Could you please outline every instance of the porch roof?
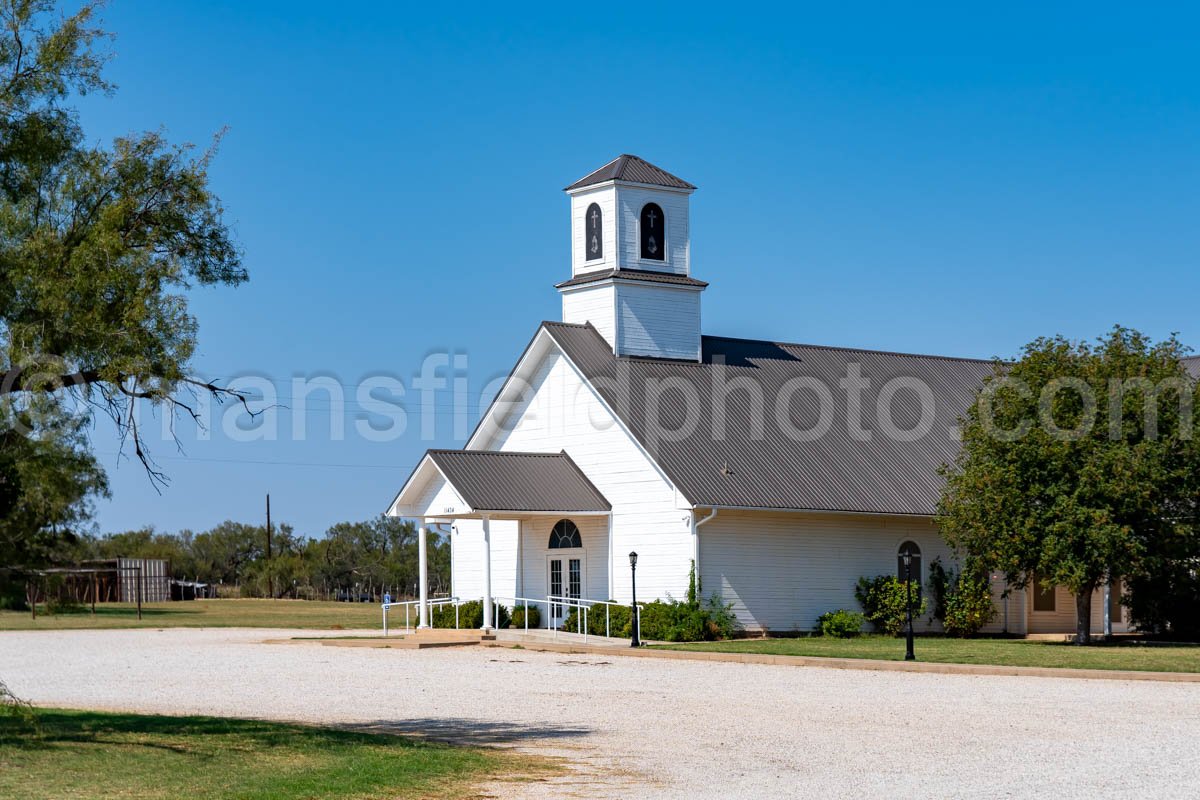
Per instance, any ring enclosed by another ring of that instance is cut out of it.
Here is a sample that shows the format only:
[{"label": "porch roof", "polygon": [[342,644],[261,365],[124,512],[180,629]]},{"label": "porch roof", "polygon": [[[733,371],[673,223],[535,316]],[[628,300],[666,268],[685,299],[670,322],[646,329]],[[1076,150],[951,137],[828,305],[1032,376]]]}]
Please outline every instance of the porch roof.
[{"label": "porch roof", "polygon": [[[401,516],[473,516],[484,513],[519,514],[558,513],[604,514],[611,511],[611,505],[565,452],[549,453],[452,450],[429,450],[392,504],[390,513]],[[443,499],[447,488],[463,502],[464,508],[448,508]]]}]

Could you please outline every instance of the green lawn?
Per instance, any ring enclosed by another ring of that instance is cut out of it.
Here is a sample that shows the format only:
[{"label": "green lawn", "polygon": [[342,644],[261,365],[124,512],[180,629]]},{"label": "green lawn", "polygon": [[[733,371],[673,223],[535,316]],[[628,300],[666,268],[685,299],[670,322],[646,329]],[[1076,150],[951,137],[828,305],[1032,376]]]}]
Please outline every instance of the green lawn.
[{"label": "green lawn", "polygon": [[[957,639],[934,637],[918,637],[914,649],[918,661],[965,664],[1151,671],[1200,672],[1200,646],[1130,641],[1103,643],[1080,647],[1068,643],[1011,639]],[[879,636],[864,636],[846,640],[821,637],[742,640],[664,645],[659,647],[677,650],[894,660],[903,660],[905,649],[904,639]]]},{"label": "green lawn", "polygon": [[51,710],[38,710],[41,733],[32,732],[12,718],[0,716],[0,798],[133,798],[234,797],[244,800],[296,798],[444,798],[475,797],[474,784],[491,777],[518,780],[553,769],[550,763],[493,750],[457,747],[386,734],[361,733],[267,722],[199,717],[175,717]]},{"label": "green lawn", "polygon": [[338,629],[382,629],[381,610],[377,604],[287,600],[240,599],[215,599],[147,604],[143,604],[143,620],[137,620],[136,605],[114,603],[97,605],[95,617],[86,609],[75,612],[46,615],[40,606],[37,619],[32,619],[29,612],[0,611],[0,630],[49,630],[87,628],[248,627]]}]

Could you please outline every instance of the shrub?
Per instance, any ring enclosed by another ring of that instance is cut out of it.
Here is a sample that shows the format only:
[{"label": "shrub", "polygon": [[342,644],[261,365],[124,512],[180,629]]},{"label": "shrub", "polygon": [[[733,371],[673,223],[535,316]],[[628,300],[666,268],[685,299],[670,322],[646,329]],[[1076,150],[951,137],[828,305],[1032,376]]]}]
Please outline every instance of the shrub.
[{"label": "shrub", "polygon": [[728,638],[736,631],[736,619],[731,610],[733,605],[722,604],[719,596],[714,594],[705,602],[690,603],[678,601],[671,598],[641,605],[641,635],[642,639],[670,641],[707,641]]},{"label": "shrub", "polygon": [[[863,609],[865,618],[870,621],[877,631],[894,636],[905,630],[907,597],[906,583],[891,575],[880,575],[872,578],[860,577],[855,590],[855,596]],[[919,586],[912,586],[913,604],[912,614],[915,619],[926,612],[926,599],[919,591]]]},{"label": "shrub", "polygon": [[986,625],[996,619],[997,613],[992,598],[990,585],[986,575],[966,574],[960,576],[955,591],[947,598],[945,618],[942,620],[945,631],[951,635],[963,637],[976,634]]},{"label": "shrub", "polygon": [[[718,596],[714,595],[704,602],[691,603],[670,599],[639,604],[641,621],[641,638],[646,640],[677,641],[707,641],[728,638],[736,631],[736,619],[731,610],[731,606],[722,604]],[[609,611],[611,636],[621,638],[632,638],[632,614],[629,606],[610,606]],[[595,606],[589,611],[588,633],[602,635],[606,627],[603,606]],[[573,610],[561,627],[562,631],[581,632],[581,620],[577,610]]]},{"label": "shrub", "polygon": [[[474,600],[460,604],[458,612],[458,627],[464,629],[481,628],[483,621],[483,608],[482,601]],[[431,608],[431,625],[435,628],[455,628],[455,608],[453,604],[441,604]],[[495,628],[505,628],[509,627],[511,620],[509,609],[501,604],[495,603],[493,607]]]},{"label": "shrub", "polygon": [[511,627],[515,629],[520,628],[522,629],[526,627],[526,613],[528,613],[528,628],[537,628],[540,624],[540,609],[536,606],[518,606],[514,608],[511,617]]},{"label": "shrub", "polygon": [[938,557],[930,565],[929,587],[934,598],[934,618],[941,622],[946,633],[953,636],[964,637],[974,635],[995,618],[997,613],[992,598],[987,572],[977,565],[969,564],[959,573],[945,569]]},{"label": "shrub", "polygon": [[840,609],[822,614],[817,620],[816,631],[821,635],[836,638],[851,638],[859,635],[866,620],[863,614],[845,609]]}]

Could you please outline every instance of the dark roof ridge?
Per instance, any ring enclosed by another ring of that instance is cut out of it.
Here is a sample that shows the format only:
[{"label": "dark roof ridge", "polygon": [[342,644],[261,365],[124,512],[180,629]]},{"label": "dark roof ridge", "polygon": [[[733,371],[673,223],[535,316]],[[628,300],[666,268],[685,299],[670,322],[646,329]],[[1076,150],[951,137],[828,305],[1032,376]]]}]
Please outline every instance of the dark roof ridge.
[{"label": "dark roof ridge", "polygon": [[857,352],[881,355],[975,363],[995,363],[996,359],[990,358],[975,358],[895,351],[868,348],[780,341],[716,335],[702,334],[702,339],[717,339],[731,341],[749,342],[759,344],[770,344],[783,347],[791,347],[846,352]]},{"label": "dark roof ridge", "polygon": [[623,268],[611,268],[583,272],[555,285],[556,289],[563,289],[611,280],[680,285],[703,289],[707,287],[708,283],[684,274],[654,270]]}]

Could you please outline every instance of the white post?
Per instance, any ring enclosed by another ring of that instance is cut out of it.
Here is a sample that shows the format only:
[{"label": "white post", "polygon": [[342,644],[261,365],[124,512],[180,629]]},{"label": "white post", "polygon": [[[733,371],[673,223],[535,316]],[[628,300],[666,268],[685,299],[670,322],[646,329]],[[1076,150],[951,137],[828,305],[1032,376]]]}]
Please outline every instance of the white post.
[{"label": "white post", "polygon": [[1112,636],[1111,601],[1111,582],[1105,582],[1103,593],[1103,629],[1104,635],[1107,639]]},{"label": "white post", "polygon": [[489,517],[485,513],[482,517],[483,545],[483,616],[482,629],[487,631],[493,628],[493,610],[491,592],[491,564],[490,541],[490,524]]},{"label": "white post", "polygon": [[418,628],[429,628],[428,579],[427,556],[427,528],[423,519],[418,529],[419,605]]},{"label": "white post", "polygon": [[[517,596],[524,596],[523,567],[523,554],[524,520],[517,522],[517,545],[516,592]],[[516,607],[514,599],[514,612]]]},{"label": "white post", "polygon": [[613,525],[613,516],[611,510],[607,519],[607,547],[608,551],[607,568],[607,595],[606,600],[615,600],[616,596],[614,584],[614,548]]}]

